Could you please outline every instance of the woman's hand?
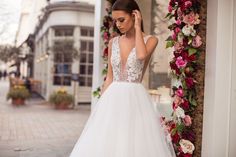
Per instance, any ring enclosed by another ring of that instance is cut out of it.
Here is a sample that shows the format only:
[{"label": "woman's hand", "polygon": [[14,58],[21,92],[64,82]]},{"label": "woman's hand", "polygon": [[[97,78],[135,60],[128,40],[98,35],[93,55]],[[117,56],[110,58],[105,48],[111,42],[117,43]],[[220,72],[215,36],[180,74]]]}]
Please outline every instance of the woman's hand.
[{"label": "woman's hand", "polygon": [[142,19],[140,11],[136,10],[135,11],[134,9],[132,14],[134,15],[135,19],[135,25],[134,23],[135,30],[141,30],[141,27]]}]

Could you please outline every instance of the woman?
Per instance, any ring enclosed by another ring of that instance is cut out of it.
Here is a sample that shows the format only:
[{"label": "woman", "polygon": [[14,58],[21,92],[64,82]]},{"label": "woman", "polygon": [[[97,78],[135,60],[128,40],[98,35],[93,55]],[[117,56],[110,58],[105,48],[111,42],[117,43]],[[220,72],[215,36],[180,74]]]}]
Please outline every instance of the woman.
[{"label": "woman", "polygon": [[144,34],[140,10],[137,4],[134,0],[117,0],[112,7],[112,17],[121,35],[110,40],[108,58],[108,73],[102,91],[102,95],[95,106],[83,131],[70,156],[71,157],[171,157],[175,156],[171,142],[167,142],[159,121],[160,116],[159,113],[154,112],[153,103],[146,90],[141,83],[147,64],[158,42],[156,37]]}]

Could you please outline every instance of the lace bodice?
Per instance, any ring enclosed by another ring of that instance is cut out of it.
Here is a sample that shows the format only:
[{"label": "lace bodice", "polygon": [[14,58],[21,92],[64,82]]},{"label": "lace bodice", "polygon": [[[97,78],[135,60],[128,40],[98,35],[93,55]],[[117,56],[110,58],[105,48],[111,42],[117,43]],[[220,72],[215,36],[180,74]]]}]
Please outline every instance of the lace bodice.
[{"label": "lace bodice", "polygon": [[[113,73],[113,81],[117,81],[134,82],[141,82],[144,68],[144,65],[145,61],[143,60],[139,60],[136,56],[136,51],[135,47],[132,49],[127,58],[127,60],[124,64],[121,60],[120,49],[119,44],[119,40],[120,36],[113,38],[112,47],[111,58],[111,62]],[[150,35],[144,37],[144,42],[146,43]]]}]

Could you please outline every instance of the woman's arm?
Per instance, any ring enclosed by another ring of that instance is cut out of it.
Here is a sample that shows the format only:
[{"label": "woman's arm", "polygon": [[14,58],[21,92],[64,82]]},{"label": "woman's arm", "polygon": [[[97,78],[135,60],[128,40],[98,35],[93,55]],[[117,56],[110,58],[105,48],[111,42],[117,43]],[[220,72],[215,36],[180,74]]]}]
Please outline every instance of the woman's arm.
[{"label": "woman's arm", "polygon": [[103,94],[103,93],[112,82],[113,80],[113,74],[111,64],[111,51],[112,43],[113,39],[112,38],[109,42],[108,49],[108,71],[106,77],[106,79],[102,87],[101,94]]},{"label": "woman's arm", "polygon": [[134,14],[135,18],[135,44],[136,48],[137,58],[141,60],[145,60],[147,58],[152,54],[156,47],[158,43],[158,39],[155,37],[154,36],[150,37],[146,44],[144,43],[142,30],[141,29],[141,23],[142,19],[141,14],[139,11],[135,10],[133,14]]}]

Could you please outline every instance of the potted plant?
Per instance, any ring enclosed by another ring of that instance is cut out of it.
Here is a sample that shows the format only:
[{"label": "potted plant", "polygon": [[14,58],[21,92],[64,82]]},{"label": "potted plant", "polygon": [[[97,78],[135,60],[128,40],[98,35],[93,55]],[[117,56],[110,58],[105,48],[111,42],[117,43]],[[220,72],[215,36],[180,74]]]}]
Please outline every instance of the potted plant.
[{"label": "potted plant", "polygon": [[15,105],[21,105],[25,104],[25,99],[26,99],[30,97],[30,93],[29,92],[25,87],[25,86],[20,85],[16,85],[11,88],[10,89],[7,95],[7,100],[12,99],[12,104]]},{"label": "potted plant", "polygon": [[63,89],[59,89],[59,90],[54,92],[51,94],[49,99],[50,103],[54,104],[56,109],[68,109],[70,105],[74,102],[74,98],[73,95],[72,95],[68,93],[67,92],[67,91]]}]

